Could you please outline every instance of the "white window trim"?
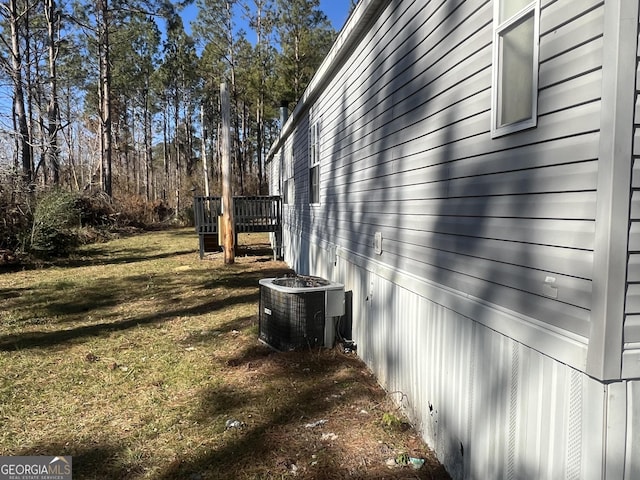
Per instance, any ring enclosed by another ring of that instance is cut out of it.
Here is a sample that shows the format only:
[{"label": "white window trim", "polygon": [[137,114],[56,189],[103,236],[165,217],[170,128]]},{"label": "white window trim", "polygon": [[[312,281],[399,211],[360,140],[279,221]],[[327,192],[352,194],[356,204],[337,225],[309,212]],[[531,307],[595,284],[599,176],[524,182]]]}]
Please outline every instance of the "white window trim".
[{"label": "white window trim", "polygon": [[290,140],[283,149],[284,163],[281,174],[282,182],[282,188],[281,197],[282,195],[284,205],[293,205],[295,201],[293,194],[294,190],[294,176],[295,160],[293,144],[290,138]]},{"label": "white window trim", "polygon": [[[540,11],[539,0],[534,0],[527,7],[500,24],[500,2],[510,0],[494,0],[493,40],[493,56],[492,89],[491,128],[491,137],[495,138],[512,133],[537,126],[538,89],[539,73],[539,39]],[[532,106],[532,113],[531,118],[501,126],[497,125],[498,120],[499,98],[498,94],[500,71],[500,35],[533,11],[534,16],[533,51]]]},{"label": "white window trim", "polygon": [[[308,167],[309,191],[309,198],[308,200],[310,205],[320,205],[320,128],[320,121],[316,120],[309,126],[309,163]],[[318,202],[312,202],[311,198],[312,194],[311,189],[312,189],[311,180],[311,171],[314,167],[318,167]]]}]

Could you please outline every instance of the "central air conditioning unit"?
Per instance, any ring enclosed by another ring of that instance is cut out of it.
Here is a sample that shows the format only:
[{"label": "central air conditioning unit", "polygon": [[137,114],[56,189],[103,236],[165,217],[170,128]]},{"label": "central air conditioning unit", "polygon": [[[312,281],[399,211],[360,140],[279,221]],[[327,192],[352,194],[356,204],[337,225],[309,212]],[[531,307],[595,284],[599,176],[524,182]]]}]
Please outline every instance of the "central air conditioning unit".
[{"label": "central air conditioning unit", "polygon": [[334,345],[335,333],[334,318],[344,315],[344,285],[316,277],[299,275],[294,277],[270,278],[260,280],[259,324],[259,339],[276,350],[287,351],[301,348],[322,346],[330,348]]}]

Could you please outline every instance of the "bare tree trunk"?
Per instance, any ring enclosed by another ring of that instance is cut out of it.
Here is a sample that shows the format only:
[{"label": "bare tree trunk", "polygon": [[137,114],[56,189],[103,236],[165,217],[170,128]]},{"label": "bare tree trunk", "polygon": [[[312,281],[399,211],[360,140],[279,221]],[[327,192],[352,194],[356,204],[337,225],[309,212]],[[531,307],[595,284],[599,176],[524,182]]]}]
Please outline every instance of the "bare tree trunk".
[{"label": "bare tree trunk", "polygon": [[258,105],[256,111],[256,158],[258,169],[258,194],[264,194],[263,156],[262,152],[263,130],[263,122],[262,118],[263,104],[263,93],[260,91]]},{"label": "bare tree trunk", "polygon": [[[23,14],[24,20],[22,23],[23,27],[22,42],[24,46],[23,67],[23,79],[25,83],[26,91],[25,91],[28,140],[29,138],[28,147],[30,151],[32,178],[32,183],[36,184],[37,176],[37,172],[35,167],[36,157],[34,147],[36,142],[34,114],[35,110],[34,105],[34,100],[36,100],[38,106],[41,105],[41,80],[39,76],[38,65],[38,59],[32,57],[32,43],[30,27],[30,6],[27,4]],[[41,123],[41,114],[39,122]]]},{"label": "bare tree trunk", "polygon": [[176,159],[175,164],[175,216],[179,216],[179,211],[181,207],[180,203],[181,169],[181,156],[179,138],[179,101],[176,95],[174,114],[174,143]]},{"label": "bare tree trunk", "polygon": [[23,183],[26,187],[33,181],[33,161],[31,151],[27,117],[25,108],[24,97],[22,73],[22,61],[19,38],[18,27],[18,22],[21,16],[18,12],[17,0],[9,0],[9,16],[11,35],[11,55],[12,77],[14,92],[14,117],[17,124],[20,144],[22,179]]},{"label": "bare tree trunk", "polygon": [[111,109],[111,78],[110,55],[109,30],[109,21],[108,0],[98,0],[98,11],[100,19],[98,28],[99,30],[99,59],[100,81],[100,106],[101,120],[100,124],[101,144],[102,183],[104,191],[108,196],[112,196],[112,132]]},{"label": "bare tree trunk", "polygon": [[58,53],[57,42],[57,38],[60,26],[60,16],[56,9],[56,4],[55,0],[47,0],[45,12],[47,20],[48,33],[49,75],[49,101],[47,107],[48,129],[48,146],[47,150],[48,162],[52,170],[53,178],[53,184],[57,186],[60,184],[59,144],[58,137],[60,129],[59,112],[59,106],[57,88],[57,70],[56,66]]},{"label": "bare tree trunk", "polygon": [[169,180],[169,174],[168,133],[168,107],[169,109],[168,102],[165,106],[163,114],[163,163],[165,178],[163,184],[162,194],[162,198],[166,203],[168,194]]},{"label": "bare tree trunk", "polygon": [[148,202],[155,196],[153,180],[152,144],[151,119],[151,115],[149,107],[148,78],[146,79],[147,87],[144,99],[144,133],[146,176],[146,196]]}]

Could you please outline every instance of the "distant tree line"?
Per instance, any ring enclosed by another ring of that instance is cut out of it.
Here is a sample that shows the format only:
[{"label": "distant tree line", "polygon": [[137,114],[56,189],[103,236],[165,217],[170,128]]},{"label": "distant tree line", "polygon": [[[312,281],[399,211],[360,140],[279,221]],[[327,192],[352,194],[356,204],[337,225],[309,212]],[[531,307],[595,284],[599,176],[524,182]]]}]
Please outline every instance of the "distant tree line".
[{"label": "distant tree line", "polygon": [[[0,5],[0,187],[0,196],[17,204],[53,187],[69,191],[101,192],[109,198],[132,197],[160,204],[176,213],[189,206],[193,189],[204,193],[206,170],[211,194],[219,193],[220,82],[226,82],[230,91],[232,118],[232,157],[235,195],[266,193],[264,158],[279,128],[278,107],[283,99],[295,105],[337,35],[324,13],[319,10],[319,0],[194,0],[198,13],[188,35],[180,15],[181,10],[194,5],[163,0],[5,0]],[[238,28],[241,22],[249,31]]]}]

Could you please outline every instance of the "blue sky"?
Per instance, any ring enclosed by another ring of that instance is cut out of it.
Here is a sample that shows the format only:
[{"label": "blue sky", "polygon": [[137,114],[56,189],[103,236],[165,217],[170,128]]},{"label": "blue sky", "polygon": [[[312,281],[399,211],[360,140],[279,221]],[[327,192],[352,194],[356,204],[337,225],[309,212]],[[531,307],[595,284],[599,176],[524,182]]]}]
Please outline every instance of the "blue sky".
[{"label": "blue sky", "polygon": [[[336,31],[340,31],[342,28],[348,17],[349,7],[349,2],[346,0],[320,0],[320,8],[328,17]],[[190,32],[189,22],[194,19],[197,14],[197,9],[194,3],[181,12],[186,31]],[[238,17],[237,22],[238,26],[247,30],[249,29],[241,23],[244,21]]]},{"label": "blue sky", "polygon": [[320,5],[321,9],[328,17],[337,31],[340,31],[347,19],[349,10],[349,2],[345,0],[321,0]]}]

